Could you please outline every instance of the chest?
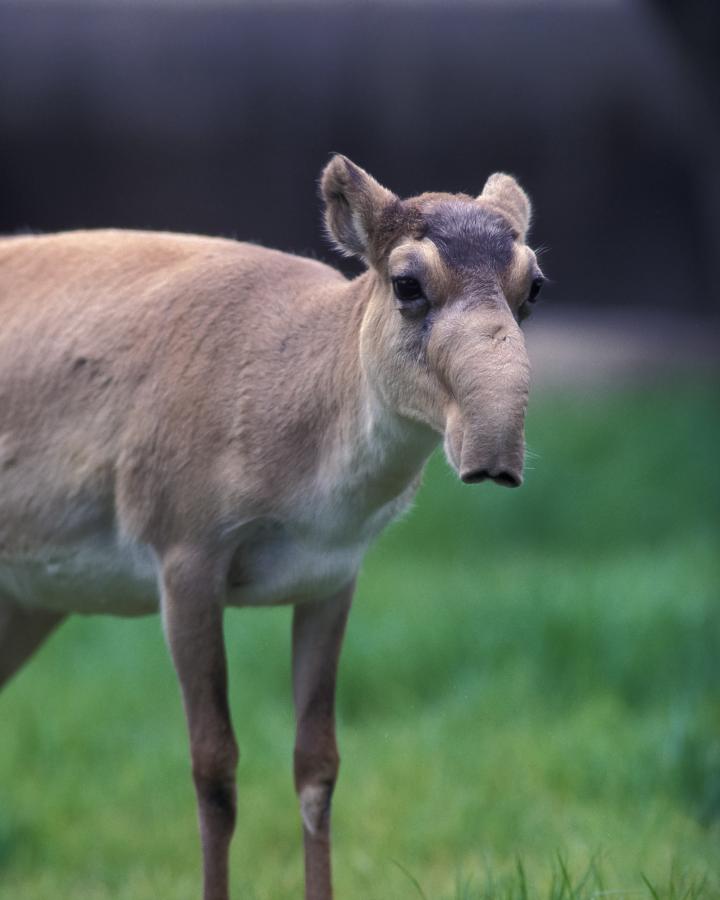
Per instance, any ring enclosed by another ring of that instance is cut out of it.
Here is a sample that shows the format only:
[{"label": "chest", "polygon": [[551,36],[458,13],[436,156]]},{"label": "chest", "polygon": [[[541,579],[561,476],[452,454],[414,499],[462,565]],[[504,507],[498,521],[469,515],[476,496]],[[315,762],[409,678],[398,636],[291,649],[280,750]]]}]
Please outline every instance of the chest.
[{"label": "chest", "polygon": [[414,485],[399,496],[375,509],[360,514],[354,505],[338,497],[306,509],[284,519],[261,519],[240,528],[238,545],[233,556],[228,580],[230,605],[248,606],[302,602],[325,598],[348,584],[357,574],[368,547],[386,525],[408,506],[415,492]]}]

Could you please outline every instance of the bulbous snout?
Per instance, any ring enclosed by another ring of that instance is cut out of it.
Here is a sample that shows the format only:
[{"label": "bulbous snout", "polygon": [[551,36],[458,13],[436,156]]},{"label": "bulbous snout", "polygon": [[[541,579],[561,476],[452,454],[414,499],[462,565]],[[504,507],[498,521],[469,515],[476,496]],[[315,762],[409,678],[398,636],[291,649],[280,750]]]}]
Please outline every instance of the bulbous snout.
[{"label": "bulbous snout", "polygon": [[506,487],[517,487],[522,484],[525,449],[524,423],[529,387],[529,364],[522,334],[518,328],[506,327],[482,336],[482,340],[473,339],[473,354],[463,353],[464,359],[454,365],[453,391],[455,398],[447,417],[445,440],[446,455],[464,483],[473,484],[489,480]]},{"label": "bulbous snout", "polygon": [[463,483],[474,484],[489,480],[506,487],[519,487],[523,481],[524,451],[524,403],[521,408],[505,411],[501,421],[499,415],[493,418],[483,415],[480,406],[476,407],[476,417],[463,421],[460,434],[455,433],[455,440],[459,445],[459,454],[448,454],[452,462],[453,456],[460,461],[455,465]]}]

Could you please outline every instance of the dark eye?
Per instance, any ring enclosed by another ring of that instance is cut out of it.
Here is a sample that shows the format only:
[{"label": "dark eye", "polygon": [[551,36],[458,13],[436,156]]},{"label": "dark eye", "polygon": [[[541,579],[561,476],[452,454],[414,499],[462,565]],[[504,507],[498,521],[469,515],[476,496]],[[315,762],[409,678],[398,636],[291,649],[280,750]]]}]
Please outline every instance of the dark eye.
[{"label": "dark eye", "polygon": [[410,315],[422,315],[427,309],[429,305],[427,300],[424,296],[420,282],[415,278],[407,276],[397,277],[392,279],[393,289],[396,297],[399,302],[398,307],[403,314]]},{"label": "dark eye", "polygon": [[544,275],[538,274],[532,281],[529,294],[526,302],[534,303],[536,300],[545,281]]},{"label": "dark eye", "polygon": [[411,277],[397,277],[392,279],[394,291],[397,299],[404,303],[422,298],[422,289],[418,280]]}]

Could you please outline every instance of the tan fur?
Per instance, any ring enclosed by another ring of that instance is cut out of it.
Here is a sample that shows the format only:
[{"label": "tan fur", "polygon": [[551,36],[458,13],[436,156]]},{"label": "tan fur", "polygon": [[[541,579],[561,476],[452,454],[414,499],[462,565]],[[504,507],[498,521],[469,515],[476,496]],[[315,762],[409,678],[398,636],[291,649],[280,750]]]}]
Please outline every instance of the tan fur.
[{"label": "tan fur", "polygon": [[[329,805],[337,768],[333,712],[335,670],[355,576],[368,543],[413,497],[426,457],[443,435],[448,459],[464,479],[520,483],[529,368],[516,318],[538,265],[523,241],[529,218],[528,199],[510,176],[492,176],[477,202],[465,195],[427,194],[403,202],[343,156],[329,162],[321,181],[328,230],[340,248],[369,262],[368,272],[351,281],[319,262],[233,241],[172,234],[108,231],[11,238],[0,243],[0,683],[8,677],[69,612],[145,613],[160,606],[185,705],[200,815],[206,900],[228,900],[227,852],[235,820],[234,773],[237,751],[229,717],[222,625],[224,605],[296,603],[294,658],[297,719],[296,780],[304,820],[308,900],[330,898]],[[498,253],[496,262],[475,258],[460,230],[457,265],[451,243],[456,214],[472,222],[483,205],[494,212],[477,219],[479,245]],[[410,316],[393,293],[392,278],[409,275],[421,281],[429,304],[423,316]],[[433,239],[433,226],[449,238]]]},{"label": "tan fur", "polygon": [[504,173],[494,173],[488,179],[477,200],[497,210],[508,219],[517,234],[520,241],[524,242],[529,228],[531,217],[531,205],[528,197],[513,177]]}]

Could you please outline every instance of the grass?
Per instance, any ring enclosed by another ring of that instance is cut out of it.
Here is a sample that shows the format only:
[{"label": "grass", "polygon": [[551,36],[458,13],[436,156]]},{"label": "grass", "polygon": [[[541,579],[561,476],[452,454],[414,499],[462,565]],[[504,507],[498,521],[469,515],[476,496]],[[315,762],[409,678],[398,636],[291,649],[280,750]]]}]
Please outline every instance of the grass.
[{"label": "grass", "polygon": [[[342,769],[334,811],[336,895],[345,900],[587,900],[591,898],[689,900],[720,897],[720,568],[718,546],[720,413],[714,386],[686,385],[612,393],[539,395],[531,405],[527,437],[535,454],[522,491],[462,487],[439,458],[433,459],[413,513],[388,531],[366,560],[342,661],[339,706]],[[144,900],[197,898],[199,871],[195,817],[180,702],[157,620],[76,619],[68,623],[0,698],[0,900]],[[301,896],[302,877],[299,826],[291,780],[292,719],[289,698],[289,610],[243,610],[227,615],[233,712],[242,752],[239,774],[240,818],[233,850],[233,896],[245,900],[283,900]]]}]

